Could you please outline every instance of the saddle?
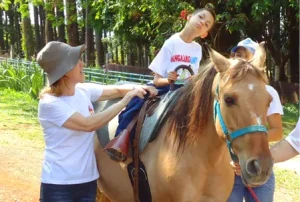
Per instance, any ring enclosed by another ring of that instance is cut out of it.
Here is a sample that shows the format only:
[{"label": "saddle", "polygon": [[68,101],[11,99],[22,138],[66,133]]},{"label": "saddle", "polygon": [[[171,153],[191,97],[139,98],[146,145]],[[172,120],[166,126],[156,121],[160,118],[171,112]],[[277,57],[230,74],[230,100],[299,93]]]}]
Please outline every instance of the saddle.
[{"label": "saddle", "polygon": [[[140,132],[139,142],[138,146],[140,154],[143,151],[147,144],[155,139],[162,125],[166,118],[166,112],[167,112],[173,97],[176,93],[176,91],[169,91],[167,94],[153,98],[149,98],[148,102],[145,102],[144,105],[146,104],[148,105],[141,108],[145,108],[144,113],[146,114],[139,114],[128,124],[127,128],[120,132],[119,135],[110,141],[105,145],[104,149],[109,155],[113,160],[120,162],[126,160],[128,156],[130,148],[130,132],[134,129],[139,117],[143,117],[144,119],[143,126]],[[102,142],[103,136],[108,136],[108,128],[100,131],[101,135],[97,135],[101,143]]]}]

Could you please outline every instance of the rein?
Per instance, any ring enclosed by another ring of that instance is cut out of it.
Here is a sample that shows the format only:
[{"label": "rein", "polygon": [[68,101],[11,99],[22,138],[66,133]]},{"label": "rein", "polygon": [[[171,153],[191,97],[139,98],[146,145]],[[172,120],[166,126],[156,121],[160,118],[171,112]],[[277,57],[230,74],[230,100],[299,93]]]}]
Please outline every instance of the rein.
[{"label": "rein", "polygon": [[[217,118],[218,118],[223,132],[226,136],[227,138],[226,142],[231,158],[234,162],[238,162],[239,161],[238,157],[234,154],[232,148],[232,144],[233,140],[239,137],[249,133],[258,132],[265,132],[267,135],[267,130],[265,126],[261,125],[253,125],[231,132],[229,132],[224,121],[221,113],[220,104],[218,99],[215,99],[214,102],[214,117],[215,123]],[[248,190],[252,196],[255,201],[256,202],[260,202],[257,196],[253,190],[250,186],[246,186]],[[217,98],[219,98],[219,85],[218,83],[216,90],[216,94]]]}]

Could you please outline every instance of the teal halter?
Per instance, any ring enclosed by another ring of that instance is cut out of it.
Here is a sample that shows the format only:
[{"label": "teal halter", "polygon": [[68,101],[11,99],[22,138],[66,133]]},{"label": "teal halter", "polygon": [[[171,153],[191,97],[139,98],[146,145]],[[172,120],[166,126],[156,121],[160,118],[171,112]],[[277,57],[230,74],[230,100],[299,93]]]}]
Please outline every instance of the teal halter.
[{"label": "teal halter", "polygon": [[[223,133],[225,134],[227,138],[226,142],[232,159],[233,161],[238,162],[238,157],[233,153],[232,148],[232,144],[233,140],[239,137],[249,133],[258,132],[265,132],[267,135],[267,130],[265,126],[261,125],[252,125],[235,131],[231,133],[228,130],[223,119],[220,108],[220,104],[218,100],[215,99],[214,102],[214,119],[216,123],[217,116],[218,117]],[[216,89],[216,94],[218,98],[219,96],[219,84]]]}]

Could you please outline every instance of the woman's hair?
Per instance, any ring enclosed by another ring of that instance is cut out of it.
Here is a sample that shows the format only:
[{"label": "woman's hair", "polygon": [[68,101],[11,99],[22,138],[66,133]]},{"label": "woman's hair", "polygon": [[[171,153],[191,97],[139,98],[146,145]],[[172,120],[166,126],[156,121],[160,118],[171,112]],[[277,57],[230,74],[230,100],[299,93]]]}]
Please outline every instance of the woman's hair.
[{"label": "woman's hair", "polygon": [[60,79],[54,83],[50,86],[46,86],[46,87],[42,89],[39,95],[40,100],[42,98],[44,98],[42,97],[46,94],[50,94],[54,96],[58,97],[62,95],[61,86],[59,83],[61,79]]}]

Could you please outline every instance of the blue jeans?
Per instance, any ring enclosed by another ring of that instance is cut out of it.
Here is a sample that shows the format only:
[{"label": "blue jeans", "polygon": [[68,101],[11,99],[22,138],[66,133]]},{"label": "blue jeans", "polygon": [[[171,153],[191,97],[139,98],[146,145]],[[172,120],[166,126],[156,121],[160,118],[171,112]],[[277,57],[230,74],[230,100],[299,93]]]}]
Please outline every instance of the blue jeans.
[{"label": "blue jeans", "polygon": [[97,187],[97,183],[95,179],[94,181],[86,183],[69,185],[61,185],[49,184],[41,183],[40,194],[40,201],[43,202],[95,202],[96,198]]},{"label": "blue jeans", "polygon": [[[235,175],[235,179],[233,189],[229,198],[226,202],[243,202],[244,197],[246,202],[255,202],[254,198],[248,190],[246,186],[244,185],[240,176]],[[267,182],[264,184],[258,187],[252,188],[258,198],[260,202],[273,202],[275,186],[275,177],[273,171]]]}]

